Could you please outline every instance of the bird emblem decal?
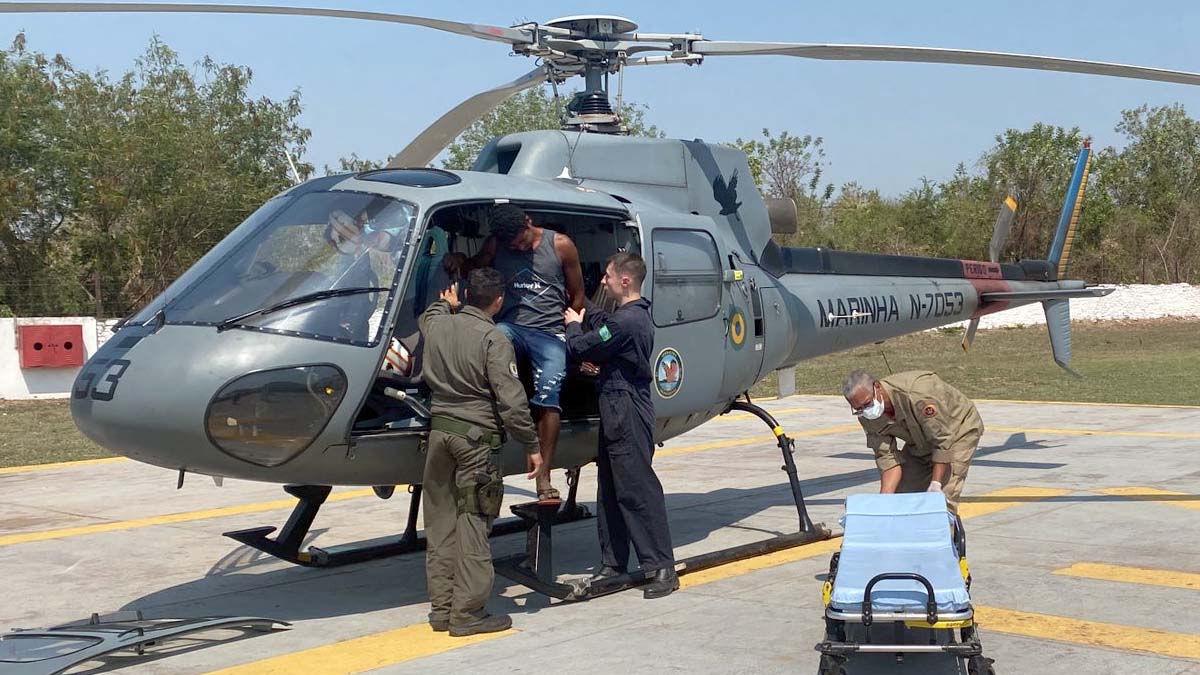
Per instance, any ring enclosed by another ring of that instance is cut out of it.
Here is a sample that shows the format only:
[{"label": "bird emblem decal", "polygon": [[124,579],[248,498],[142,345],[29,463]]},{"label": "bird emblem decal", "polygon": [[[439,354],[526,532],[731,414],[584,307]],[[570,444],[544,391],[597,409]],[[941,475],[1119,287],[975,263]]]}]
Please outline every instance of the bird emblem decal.
[{"label": "bird emblem decal", "polygon": [[735,168],[727,185],[723,177],[719,174],[713,179],[713,188],[714,198],[722,208],[719,215],[728,215],[736,213],[742,203],[737,201],[737,192],[738,172]]}]

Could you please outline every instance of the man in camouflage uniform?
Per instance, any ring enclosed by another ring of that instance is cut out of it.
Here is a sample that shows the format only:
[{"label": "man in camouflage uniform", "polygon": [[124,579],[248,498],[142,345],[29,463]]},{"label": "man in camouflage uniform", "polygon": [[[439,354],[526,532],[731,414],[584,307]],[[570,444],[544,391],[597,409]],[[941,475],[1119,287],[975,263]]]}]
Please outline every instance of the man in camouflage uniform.
[{"label": "man in camouflage uniform", "polygon": [[538,440],[522,385],[518,380],[513,346],[492,321],[504,302],[505,279],[493,269],[471,271],[466,288],[466,306],[458,311],[457,285],[451,287],[420,316],[419,325],[424,338],[424,377],[432,393],[432,416],[423,481],[423,501],[427,542],[426,573],[431,602],[429,621],[434,631],[448,631],[455,637],[505,630],[512,626],[510,617],[487,614],[485,605],[493,589],[494,573],[488,535],[503,500],[502,474],[496,460],[503,441],[502,428],[526,449],[531,480],[539,473],[541,461]]},{"label": "man in camouflage uniform", "polygon": [[[854,370],[843,382],[843,394],[866,433],[867,444],[873,451],[881,476],[881,493],[939,491],[944,493],[950,510],[955,513],[971,461],[984,431],[984,425],[973,402],[934,373],[926,371],[913,371],[894,374],[879,380],[864,370]],[[904,441],[903,447],[898,449],[897,438]]]}]

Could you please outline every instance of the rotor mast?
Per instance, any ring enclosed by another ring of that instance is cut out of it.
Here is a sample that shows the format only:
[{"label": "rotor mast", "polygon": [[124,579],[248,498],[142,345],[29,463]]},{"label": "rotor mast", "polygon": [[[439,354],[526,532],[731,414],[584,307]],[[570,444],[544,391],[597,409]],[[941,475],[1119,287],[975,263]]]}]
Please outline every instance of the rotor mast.
[{"label": "rotor mast", "polygon": [[553,67],[574,66],[573,70],[582,75],[585,82],[584,89],[574,94],[567,106],[567,115],[563,121],[563,128],[567,130],[615,134],[624,133],[626,129],[617,110],[612,105],[609,98],[608,81],[610,74],[619,73],[625,62],[629,38],[637,28],[637,24],[623,17],[609,16],[573,16],[552,20],[545,25],[553,31],[565,33],[569,38],[550,37],[544,46],[552,52],[545,59]]}]

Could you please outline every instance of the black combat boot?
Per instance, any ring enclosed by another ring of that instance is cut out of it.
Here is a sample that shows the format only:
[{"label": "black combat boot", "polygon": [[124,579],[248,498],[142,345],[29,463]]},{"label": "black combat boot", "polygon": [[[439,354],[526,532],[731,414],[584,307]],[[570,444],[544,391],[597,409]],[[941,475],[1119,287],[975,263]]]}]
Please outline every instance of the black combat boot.
[{"label": "black combat boot", "polygon": [[603,564],[592,574],[590,578],[592,581],[596,581],[610,578],[627,573],[623,570],[619,570],[613,567]]},{"label": "black combat boot", "polygon": [[660,598],[669,595],[680,587],[679,579],[673,567],[667,567],[654,572],[652,580],[648,585],[644,587],[644,599],[650,599]]},{"label": "black combat boot", "polygon": [[450,637],[463,637],[478,634],[504,631],[512,627],[512,619],[506,615],[493,615],[489,614],[472,622],[458,626],[450,625],[449,630]]}]

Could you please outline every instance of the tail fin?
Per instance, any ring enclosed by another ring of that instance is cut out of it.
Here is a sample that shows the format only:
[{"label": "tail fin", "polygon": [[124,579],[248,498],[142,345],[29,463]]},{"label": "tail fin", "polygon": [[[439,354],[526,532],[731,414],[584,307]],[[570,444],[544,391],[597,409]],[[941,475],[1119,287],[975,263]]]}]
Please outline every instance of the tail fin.
[{"label": "tail fin", "polygon": [[[1073,242],[1079,222],[1092,154],[1089,141],[1085,141],[1077,160],[1068,188],[1053,241],[1047,259],[1054,271],[1053,279],[1059,282],[1044,290],[996,291],[980,293],[980,302],[1005,300],[1025,303],[1042,301],[1054,360],[1062,368],[1076,377],[1080,377],[1078,373],[1070,368],[1071,354],[1071,325],[1069,299],[1075,297],[1102,297],[1113,290],[1088,286],[1078,281],[1061,282],[1067,274]],[[1003,207],[995,226],[990,252],[993,262],[997,261],[1017,206],[1010,198],[1006,203],[1008,214]],[[978,326],[978,318],[971,320],[962,343],[963,349],[968,349]]]},{"label": "tail fin", "polygon": [[[1081,213],[1088,177],[1091,155],[1090,141],[1085,141],[1078,158],[1063,205],[1058,225],[1048,258],[1055,272],[1055,279],[1061,280],[1066,277],[1075,236]],[[1047,299],[1042,301],[1054,360],[1060,367],[1077,378],[1081,376],[1070,367],[1071,355],[1071,323],[1069,298]]]},{"label": "tail fin", "polygon": [[1084,143],[1077,161],[1062,208],[1058,225],[1047,259],[1056,271],[1055,279],[1062,279],[1066,276],[1074,238],[1079,220],[1086,187],[1091,156],[1090,139]]}]

